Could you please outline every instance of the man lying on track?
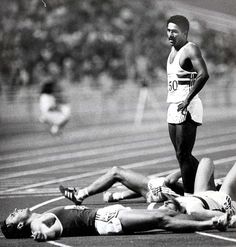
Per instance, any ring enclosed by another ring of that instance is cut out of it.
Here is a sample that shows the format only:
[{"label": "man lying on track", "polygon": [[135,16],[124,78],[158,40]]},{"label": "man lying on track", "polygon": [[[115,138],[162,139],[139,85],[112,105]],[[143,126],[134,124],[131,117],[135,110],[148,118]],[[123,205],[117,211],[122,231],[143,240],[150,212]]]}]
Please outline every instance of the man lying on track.
[{"label": "man lying on track", "polygon": [[163,185],[168,184],[177,182],[180,176],[180,171],[176,172],[165,178],[161,177],[151,179],[144,175],[140,173],[135,172],[129,169],[125,169],[121,167],[114,166],[106,173],[97,179],[92,183],[88,186],[77,190],[76,188],[70,187],[67,188],[61,185],[59,188],[62,194],[68,199],[72,201],[77,205],[81,204],[85,198],[106,191],[110,188],[117,182],[119,182],[125,186],[128,190],[113,193],[109,192],[104,193],[104,201],[109,202],[113,202],[125,199],[137,198],[143,196],[148,203],[162,200],[160,193],[154,194],[152,192],[153,189],[163,186],[163,190],[167,193],[178,196],[175,192],[168,187]]},{"label": "man lying on track", "polygon": [[[214,216],[219,216],[226,212],[232,216],[230,227],[236,227],[236,162],[226,176],[218,192],[214,183],[214,166],[212,161],[208,158],[203,158],[199,164],[195,180],[194,189],[194,194],[187,196],[181,196],[174,198],[172,196],[171,200],[168,200],[158,209],[169,208],[173,209],[172,204],[178,205],[178,211],[185,213],[199,220],[212,218]],[[152,209],[155,205],[154,203],[148,206]],[[170,198],[171,196],[165,195]]]},{"label": "man lying on track", "polygon": [[[172,174],[165,179],[163,178],[152,179],[150,180],[143,175],[132,171],[117,167],[113,167],[113,168],[90,185],[78,191],[74,188],[67,188],[60,186],[61,193],[67,198],[71,200],[76,204],[81,204],[86,197],[102,192],[108,189],[116,182],[120,182],[128,188],[135,192],[135,194],[127,190],[125,198],[131,198],[131,196],[138,196],[142,195],[149,202],[153,201],[156,202],[167,199],[171,196],[173,200],[175,196],[178,203],[179,202],[182,212],[193,215],[197,219],[204,219],[222,215],[222,213],[228,212],[232,215],[236,215],[236,163],[227,175],[218,191],[214,181],[214,166],[212,161],[208,158],[204,158],[200,161],[195,180],[194,194],[187,196],[180,196],[166,186],[163,186],[164,181],[169,180],[177,181],[180,174],[179,172]],[[115,198],[115,192],[109,201],[120,200],[121,193]],[[168,207],[172,203],[167,203],[162,207]],[[232,217],[235,221],[236,216]]]},{"label": "man lying on track", "polygon": [[192,220],[190,216],[181,214],[169,209],[163,212],[158,209],[149,210],[145,209],[130,209],[119,204],[97,209],[90,209],[83,206],[64,206],[54,208],[42,214],[34,213],[27,208],[25,209],[15,209],[2,224],[1,229],[6,238],[23,238],[32,237],[37,241],[44,241],[57,239],[61,237],[72,236],[100,235],[123,234],[131,234],[136,232],[145,231],[156,229],[163,229],[175,232],[191,232],[212,229],[217,229],[222,231],[226,230],[228,224],[230,219],[228,214],[219,217],[215,217],[209,220],[201,221]]},{"label": "man lying on track", "polygon": [[[108,190],[114,183],[119,182],[129,189],[128,190],[113,193],[109,192],[104,192],[104,201],[109,202],[113,202],[125,199],[136,198],[142,196],[145,198],[148,203],[153,202],[160,202],[165,199],[164,194],[168,194],[177,197],[175,196],[183,195],[183,184],[178,180],[181,176],[180,170],[172,173],[166,177],[159,177],[151,179],[144,175],[140,173],[135,172],[131,170],[115,166],[88,186],[80,189],[73,188],[69,187],[67,188],[61,185],[60,188],[61,193],[68,199],[72,201],[77,205],[81,204],[85,198]],[[204,159],[200,162],[204,167],[205,161]]]}]

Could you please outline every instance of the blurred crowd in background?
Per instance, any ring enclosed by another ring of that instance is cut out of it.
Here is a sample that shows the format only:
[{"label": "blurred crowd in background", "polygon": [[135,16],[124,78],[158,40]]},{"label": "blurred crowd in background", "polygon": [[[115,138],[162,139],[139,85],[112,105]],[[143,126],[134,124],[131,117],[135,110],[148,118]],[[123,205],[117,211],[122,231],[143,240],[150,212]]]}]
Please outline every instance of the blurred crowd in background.
[{"label": "blurred crowd in background", "polygon": [[[38,87],[47,80],[65,81],[69,84],[84,84],[88,87],[93,87],[98,89],[109,86],[113,90],[129,81],[140,85],[144,82],[155,86],[166,81],[166,60],[170,48],[166,36],[166,21],[169,17],[166,9],[160,4],[161,0],[55,0],[1,0],[0,23],[1,27],[0,38],[0,95],[8,95],[8,101],[13,100],[20,88]],[[219,84],[224,87],[229,87],[235,78],[236,52],[235,46],[236,40],[236,34],[228,32],[228,34],[214,31],[207,27],[204,22],[197,20],[191,20],[190,39],[197,43],[203,51],[211,77],[209,83]]]}]

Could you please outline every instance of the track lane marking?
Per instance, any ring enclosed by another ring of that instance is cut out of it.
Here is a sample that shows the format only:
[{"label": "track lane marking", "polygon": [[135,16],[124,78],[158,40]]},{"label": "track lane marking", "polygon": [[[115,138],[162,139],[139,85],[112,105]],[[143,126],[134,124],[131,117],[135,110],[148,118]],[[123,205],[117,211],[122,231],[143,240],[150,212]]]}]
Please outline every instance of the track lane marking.
[{"label": "track lane marking", "polygon": [[[117,154],[112,156],[112,158],[110,157],[104,157],[96,158],[78,162],[76,162],[68,164],[51,166],[47,168],[42,168],[25,171],[21,172],[9,173],[5,175],[0,176],[0,180],[25,176],[42,173],[46,173],[46,172],[71,168],[84,166],[87,165],[93,165],[100,162],[106,162],[135,157],[153,154],[163,153],[169,151],[173,149],[173,147],[169,146],[168,147],[161,147],[157,149],[156,147],[146,150],[144,151],[146,152],[135,151],[124,154]],[[195,155],[203,154],[207,154],[217,152],[229,150],[235,150],[236,148],[236,143],[234,144],[225,145],[217,147],[213,147],[206,149],[200,149],[194,152]],[[204,145],[209,145],[209,142],[204,141]],[[218,139],[218,143],[220,142]]]},{"label": "track lane marking", "polygon": [[[145,137],[138,138],[126,137],[125,140],[126,144],[121,143],[119,144],[114,144],[114,140],[111,142],[107,140],[103,140],[102,143],[105,143],[109,147],[101,147],[101,142],[97,141],[95,142],[99,147],[94,146],[94,142],[90,143],[86,145],[89,150],[84,149],[78,152],[74,152],[73,154],[79,153],[80,156],[84,156],[100,152],[98,151],[101,150],[101,154],[103,149],[107,152],[112,149],[109,145],[113,144],[113,151],[115,146],[118,150],[125,146],[125,145],[129,147],[130,145],[129,141],[133,143],[135,140],[139,142],[134,143],[133,146],[138,145],[146,145],[144,143],[152,143],[161,144],[159,145],[169,143],[169,139],[167,135],[162,136],[156,140],[150,140],[150,138],[143,138]],[[31,160],[19,161],[14,162],[14,161],[7,164],[1,166],[0,169],[5,169],[14,167],[25,166],[50,161],[54,161],[59,158],[66,159],[69,153],[60,155],[58,154],[54,156],[34,159],[32,160],[32,156],[38,155],[38,152],[33,151],[29,151],[31,155],[30,157],[29,153],[26,158],[31,158]],[[223,131],[212,137],[212,134],[205,135],[198,138],[197,144],[204,143],[202,138],[207,139],[205,138],[212,139],[212,141],[207,141],[210,143],[215,143],[216,139],[217,141],[222,140],[220,141],[234,140],[235,132],[234,134],[235,127],[232,134],[232,130],[227,129]],[[78,149],[78,145],[73,143],[72,148],[64,147],[59,148],[59,151],[72,151]],[[39,152],[39,155],[47,154],[56,153],[56,148],[48,148],[44,150],[48,152]],[[12,155],[7,155],[1,160],[9,160],[6,158]],[[25,153],[20,153],[19,156],[23,155],[22,158],[23,158]],[[225,135],[220,137],[218,136],[224,134]],[[231,135],[228,138],[227,135]],[[17,155],[14,159],[18,157]],[[140,142],[138,141],[143,140]],[[90,148],[93,147],[93,149]],[[13,156],[14,158],[14,153]]]},{"label": "track lane marking", "polygon": [[[0,195],[8,192],[18,191],[17,190],[33,188],[37,187],[65,181],[72,180],[80,178],[81,174],[79,175],[74,175],[62,178],[37,183],[19,187],[9,189],[2,191],[0,191]],[[151,160],[141,162],[137,162],[123,166],[123,167],[130,168],[138,167],[143,166],[148,166],[156,164],[163,162],[167,162],[176,159],[175,155],[171,155],[173,156],[169,156]],[[236,144],[231,144],[233,145],[226,145],[218,147],[211,148],[199,150],[194,153],[198,155],[201,154],[206,154],[223,151],[228,150],[235,150],[236,148]],[[83,165],[89,165],[94,164],[98,162],[98,159],[94,159],[92,163],[83,163]],[[120,155],[117,155],[117,157],[112,157],[117,159],[116,160],[120,159]],[[107,169],[102,169],[99,174],[101,174],[101,172],[107,171]],[[103,158],[103,161],[99,159],[99,162],[104,162],[106,158]],[[94,174],[94,172],[87,172],[89,173],[84,173],[87,174]],[[65,168],[68,168],[68,164],[67,167]],[[96,171],[95,174],[96,176]]]},{"label": "track lane marking", "polygon": [[47,241],[45,242],[56,246],[65,247],[73,247],[70,245],[68,245],[60,243],[53,241]]},{"label": "track lane marking", "polygon": [[170,143],[170,142],[167,138],[161,141],[145,141],[137,143],[129,144],[131,143],[127,144],[114,145],[114,146],[98,148],[87,150],[78,151],[73,153],[58,154],[54,156],[35,159],[32,160],[32,159],[24,161],[12,162],[7,164],[7,165],[0,167],[0,170],[9,168],[25,166],[33,165],[37,165],[42,163],[58,161],[74,158],[88,157],[97,155],[101,155],[113,152],[119,152],[127,150],[134,150],[140,148],[145,148],[151,147],[158,144],[162,145]]},{"label": "track lane marking", "polygon": [[51,203],[65,198],[64,196],[59,196],[61,197],[57,197],[46,201],[38,204],[34,206],[33,206],[29,209],[32,211],[43,206]]},{"label": "track lane marking", "polygon": [[[78,143],[73,143],[71,144],[49,147],[46,148],[44,147],[39,150],[35,150],[25,151],[17,153],[5,154],[1,155],[0,160],[1,161],[7,161],[12,159],[27,158],[32,156],[36,156],[54,153],[58,153],[62,151],[69,151],[78,150]],[[101,147],[102,145],[106,146],[113,145],[118,145],[124,143],[132,143],[135,141],[143,141],[152,139],[156,139],[156,137],[152,134],[154,133],[141,133],[143,134],[133,136],[115,137],[114,137],[107,139],[99,140],[88,142],[83,143],[81,146],[84,150],[88,149],[95,148],[98,146]],[[158,138],[163,138],[168,136],[169,135],[165,133],[162,135],[158,136]],[[236,133],[236,128],[235,131]]]},{"label": "track lane marking", "polygon": [[47,241],[47,243],[57,246],[64,247],[73,247],[70,245],[68,245],[60,243],[53,241]]},{"label": "track lane marking", "polygon": [[[46,196],[50,195],[51,196],[55,195],[55,190],[53,193],[53,190],[50,194],[45,191],[46,190],[48,191],[48,189],[44,189],[44,190],[42,189],[40,193],[40,194],[35,195],[35,191],[32,192],[28,190],[27,192],[25,191],[22,192],[17,194],[19,197],[26,196],[33,196],[32,194],[33,192],[35,196]],[[230,157],[224,158],[217,160],[214,161],[214,165],[217,166],[221,165],[222,163],[233,162],[231,161],[236,161],[236,156],[232,156]],[[177,169],[174,169],[158,173],[153,174],[148,176],[149,178],[153,178],[163,176],[169,175],[169,174],[178,170],[179,170],[179,168],[175,168]],[[134,168],[141,167],[143,166],[131,165],[122,166],[125,168]],[[122,187],[122,185],[120,184],[115,184],[114,187]],[[17,195],[15,194],[11,196],[7,196],[8,198],[16,196]],[[108,170],[104,170],[105,173]],[[103,173],[102,171],[101,174]]]},{"label": "track lane marking", "polygon": [[[38,187],[47,185],[54,184],[67,181],[94,176],[105,173],[110,168],[105,168],[103,169],[98,171],[90,172],[86,172],[86,173],[69,176],[63,178],[55,179],[43,182],[36,183],[24,186],[8,189],[4,191],[1,191],[0,194],[4,195],[6,193],[22,190],[35,188]],[[175,159],[175,158],[174,154],[173,156],[165,157],[148,161],[136,162],[135,163],[121,166],[121,167],[130,169],[131,168],[135,168],[148,166],[163,162],[166,162]],[[229,162],[236,161],[236,156],[231,156],[226,158],[225,158],[214,161],[215,166],[216,165],[220,165],[224,163]],[[178,169],[172,169],[174,170],[165,171],[160,173],[156,173],[155,176],[163,176],[168,174],[173,171],[175,171]]]},{"label": "track lane marking", "polygon": [[236,239],[225,237],[213,234],[202,232],[196,232],[197,234],[209,237],[223,240],[232,242],[236,242]]}]

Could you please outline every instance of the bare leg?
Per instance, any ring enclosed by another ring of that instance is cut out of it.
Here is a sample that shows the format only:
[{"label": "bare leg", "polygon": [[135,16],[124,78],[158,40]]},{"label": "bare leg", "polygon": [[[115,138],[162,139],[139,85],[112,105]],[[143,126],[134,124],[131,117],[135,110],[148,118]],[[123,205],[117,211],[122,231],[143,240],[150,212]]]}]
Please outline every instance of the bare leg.
[{"label": "bare leg", "polygon": [[174,216],[175,217],[168,216],[157,210],[149,210],[151,211],[135,209],[137,210],[121,210],[118,215],[118,217],[120,220],[124,231],[129,232],[134,232],[151,230],[156,229],[164,229],[176,232],[192,232],[198,230],[203,230],[215,228],[214,227],[212,220],[202,221],[196,221],[189,219],[187,215],[184,215],[184,219],[179,218]]},{"label": "bare leg", "polygon": [[[72,201],[77,205],[80,205],[84,199],[92,195],[100,193],[105,191],[109,189],[114,183],[119,182],[129,189],[131,191],[126,191],[124,194],[120,193],[113,193],[117,196],[106,194],[110,192],[107,192],[103,197],[104,201],[108,201],[106,202],[121,200],[121,199],[136,198],[142,196],[146,199],[146,195],[148,191],[148,183],[149,179],[145,176],[139,173],[137,173],[128,169],[124,169],[120,167],[115,166],[88,186],[81,189],[76,190],[73,188],[67,188],[61,185],[60,184],[59,189],[64,196],[68,199]],[[111,199],[112,196],[112,201]]]},{"label": "bare leg", "polygon": [[[120,167],[113,167],[112,169],[107,172],[107,173],[100,177],[90,185],[87,187],[87,191],[89,196],[92,195],[108,190],[114,183],[119,182],[135,193],[137,197],[137,193],[138,194],[145,197],[148,189],[147,186],[148,182],[148,178],[145,176],[141,174],[128,169],[124,169]],[[133,195],[134,195],[134,193],[130,194],[129,192],[128,196]]]},{"label": "bare leg", "polygon": [[195,179],[194,188],[194,193],[196,193],[209,190],[216,190],[215,184],[214,181],[214,165],[211,159],[209,158],[202,158],[198,166],[198,167]]},{"label": "bare leg", "polygon": [[194,189],[194,181],[197,169],[198,163],[197,159],[192,155],[192,150],[195,142],[197,126],[191,122],[189,121],[185,121],[184,123],[180,124],[170,124],[168,125],[169,129],[169,133],[170,137],[175,149],[176,154],[180,167],[183,182],[184,186],[184,191],[187,193],[193,193]]},{"label": "bare leg", "polygon": [[236,201],[236,162],[226,176],[224,181],[220,189],[220,191],[224,192],[230,196],[233,201]]}]

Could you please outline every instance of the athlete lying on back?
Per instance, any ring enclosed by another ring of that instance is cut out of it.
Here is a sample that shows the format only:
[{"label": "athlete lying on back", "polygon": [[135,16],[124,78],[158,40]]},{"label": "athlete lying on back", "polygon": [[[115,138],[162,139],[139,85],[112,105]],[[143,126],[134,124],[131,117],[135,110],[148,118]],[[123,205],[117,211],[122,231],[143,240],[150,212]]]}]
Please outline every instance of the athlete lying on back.
[{"label": "athlete lying on back", "polygon": [[[63,195],[68,199],[72,201],[77,205],[82,204],[83,200],[93,195],[106,191],[104,194],[104,201],[109,202],[113,202],[131,198],[144,197],[148,203],[153,202],[162,202],[165,198],[164,194],[171,195],[175,197],[183,194],[183,184],[178,180],[181,176],[180,170],[176,171],[165,177],[150,178],[140,173],[135,172],[129,169],[125,169],[121,167],[115,166],[103,175],[98,178],[88,186],[79,189],[68,187],[60,186],[60,190]],[[116,192],[112,193],[107,191],[111,186],[118,182],[125,186],[128,189],[121,192]],[[202,167],[207,166],[205,159],[201,159],[200,163]],[[201,173],[207,172],[206,168],[200,173],[198,168],[199,177],[202,177]],[[217,189],[212,181],[212,188]]]},{"label": "athlete lying on back", "polygon": [[176,232],[188,232],[199,231],[209,229],[213,229],[226,230],[229,220],[229,215],[225,214],[220,217],[215,217],[209,220],[199,221],[191,220],[190,216],[184,215],[186,219],[181,219],[178,213],[172,210],[166,210],[163,212],[157,209],[152,210],[127,208],[120,205],[115,205],[97,209],[90,209],[83,206],[74,206],[65,206],[54,208],[42,214],[34,213],[27,209],[16,210],[8,216],[1,226],[2,231],[6,238],[23,238],[32,237],[37,241],[55,240],[61,237],[72,236],[98,235],[121,234],[131,233],[156,229],[164,229]]}]

